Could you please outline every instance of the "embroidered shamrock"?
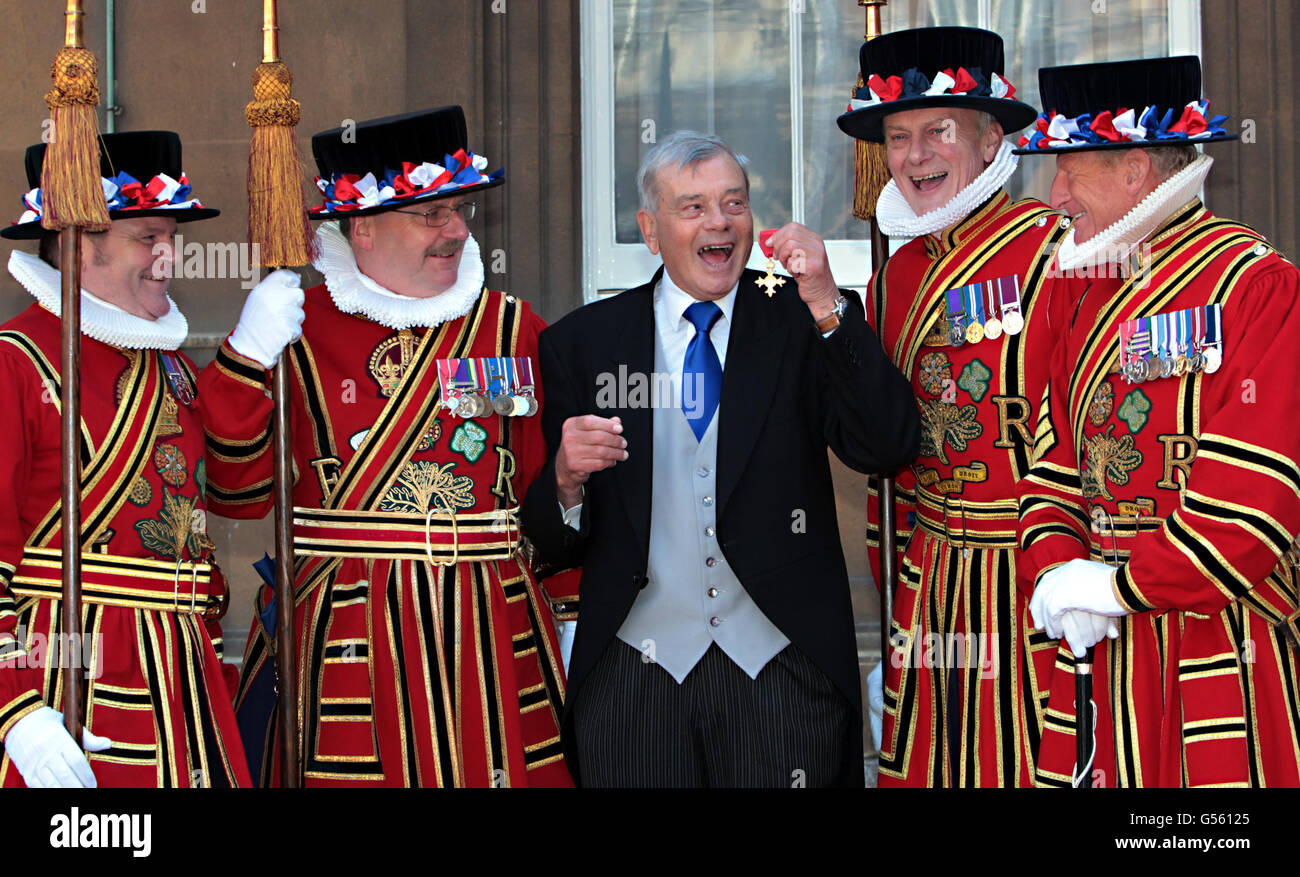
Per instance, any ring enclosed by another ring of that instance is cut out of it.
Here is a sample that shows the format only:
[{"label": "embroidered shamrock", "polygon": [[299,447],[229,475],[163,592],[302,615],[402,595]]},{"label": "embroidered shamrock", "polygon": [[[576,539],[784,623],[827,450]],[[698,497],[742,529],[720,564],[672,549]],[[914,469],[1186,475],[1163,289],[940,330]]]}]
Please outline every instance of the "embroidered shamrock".
[{"label": "embroidered shamrock", "polygon": [[945,352],[933,352],[923,355],[920,360],[921,372],[921,382],[924,390],[931,395],[939,396],[945,385],[951,381],[951,366],[949,358]]},{"label": "embroidered shamrock", "polygon": [[1107,380],[1097,388],[1089,407],[1089,419],[1093,426],[1102,427],[1109,418],[1113,410],[1114,398],[1113,386]]},{"label": "embroidered shamrock", "polygon": [[1152,404],[1149,398],[1139,389],[1135,389],[1126,396],[1118,414],[1119,419],[1125,422],[1133,434],[1139,433],[1148,420],[1148,414],[1152,408]]},{"label": "embroidered shamrock", "polygon": [[975,402],[980,402],[989,389],[989,381],[992,376],[991,370],[978,358],[968,363],[962,371],[957,382],[958,387],[966,391]]},{"label": "embroidered shamrock", "polygon": [[471,463],[475,463],[482,455],[486,448],[487,431],[473,420],[468,420],[454,431],[450,444],[450,450],[460,453]]}]

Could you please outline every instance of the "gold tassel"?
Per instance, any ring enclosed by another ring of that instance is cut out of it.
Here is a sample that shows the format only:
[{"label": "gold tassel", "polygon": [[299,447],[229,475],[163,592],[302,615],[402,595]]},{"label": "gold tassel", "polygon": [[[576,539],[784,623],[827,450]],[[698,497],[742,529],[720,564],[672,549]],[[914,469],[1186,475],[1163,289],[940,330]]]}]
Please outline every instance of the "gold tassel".
[{"label": "gold tassel", "polygon": [[[884,145],[855,139],[854,160],[854,202],[853,213],[856,218],[865,221],[872,221],[875,217],[875,205],[884,187],[891,180]],[[863,80],[860,73],[852,96],[857,95],[857,89],[863,86]]]},{"label": "gold tassel", "polygon": [[294,130],[300,119],[300,103],[291,97],[292,74],[282,61],[261,62],[252,74],[254,98],[246,107],[246,121],[254,129],[250,149],[248,180],[249,206],[249,242],[258,245],[260,266],[270,268],[304,266],[317,255],[315,241],[308,222],[301,181],[302,171]]},{"label": "gold tassel", "polygon": [[97,61],[92,51],[81,47],[64,46],[57,54],[50,71],[55,87],[44,96],[53,121],[53,136],[48,145],[41,174],[42,227],[49,230],[76,227],[91,231],[102,231],[109,227],[110,221],[101,181],[96,107],[100,98],[97,80]]}]

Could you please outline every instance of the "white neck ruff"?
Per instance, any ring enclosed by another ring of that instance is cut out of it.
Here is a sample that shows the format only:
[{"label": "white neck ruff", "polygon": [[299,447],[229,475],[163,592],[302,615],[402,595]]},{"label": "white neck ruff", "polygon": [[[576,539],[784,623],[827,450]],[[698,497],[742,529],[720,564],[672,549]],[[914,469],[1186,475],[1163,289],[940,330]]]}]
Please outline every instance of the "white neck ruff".
[{"label": "white neck ruff", "polygon": [[[83,289],[81,293],[81,333],[93,339],[119,348],[140,349],[177,350],[188,334],[188,322],[169,295],[169,311],[155,321],[133,315]],[[61,317],[61,273],[34,255],[14,249],[8,262],[9,273],[47,310]]]},{"label": "white neck ruff", "polygon": [[1011,144],[1004,140],[993,160],[985,170],[945,205],[919,216],[914,212],[893,179],[886,184],[876,204],[876,218],[881,231],[889,237],[910,238],[941,232],[965,218],[1004,186],[1019,165],[1019,156],[1015,155]]},{"label": "white neck ruff", "polygon": [[444,292],[428,298],[417,298],[398,294],[380,285],[359,270],[351,246],[338,227],[338,221],[322,222],[317,231],[321,254],[312,265],[323,274],[333,302],[343,313],[360,314],[389,328],[401,330],[415,326],[432,328],[465,315],[471,309],[483,290],[484,269],[478,245],[472,235],[464,242],[456,283]]},{"label": "white neck ruff", "polygon": [[1058,250],[1059,266],[1063,271],[1112,263],[1121,263],[1154,231],[1179,208],[1198,197],[1201,186],[1214,160],[1206,155],[1201,155],[1189,165],[1159,185],[1120,219],[1082,244],[1075,242],[1075,229],[1071,228]]}]

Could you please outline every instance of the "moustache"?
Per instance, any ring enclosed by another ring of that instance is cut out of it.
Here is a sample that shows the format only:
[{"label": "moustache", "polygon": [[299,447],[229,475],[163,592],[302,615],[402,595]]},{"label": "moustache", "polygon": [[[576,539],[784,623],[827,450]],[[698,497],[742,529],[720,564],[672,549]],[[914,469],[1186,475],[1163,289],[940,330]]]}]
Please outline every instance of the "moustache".
[{"label": "moustache", "polygon": [[426,255],[446,258],[458,254],[463,248],[464,242],[455,242],[432,248],[426,251]]}]

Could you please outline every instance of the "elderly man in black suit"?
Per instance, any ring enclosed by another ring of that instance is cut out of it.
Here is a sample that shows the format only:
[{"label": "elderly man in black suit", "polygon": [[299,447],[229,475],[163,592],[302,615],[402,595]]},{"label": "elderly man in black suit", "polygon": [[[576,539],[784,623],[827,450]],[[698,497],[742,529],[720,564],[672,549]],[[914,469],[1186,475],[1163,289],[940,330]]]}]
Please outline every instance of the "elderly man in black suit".
[{"label": "elderly man in black suit", "polygon": [[919,423],[912,392],[866,323],[858,296],[837,289],[820,236],[791,222],[771,236],[770,248],[797,278],[774,291],[744,266],[754,241],[746,161],[715,136],[678,131],[649,152],[637,176],[643,204],[637,218],[645,243],[665,264],[647,284],[571,313],[540,336],[540,357],[546,395],[543,417],[551,458],[527,494],[525,528],[544,559],[583,567],[582,596],[565,717],[565,751],[580,783],[593,786],[741,786],[862,785],[861,701],[850,599],[826,448],[862,472],[889,472],[910,461],[918,451]]}]

